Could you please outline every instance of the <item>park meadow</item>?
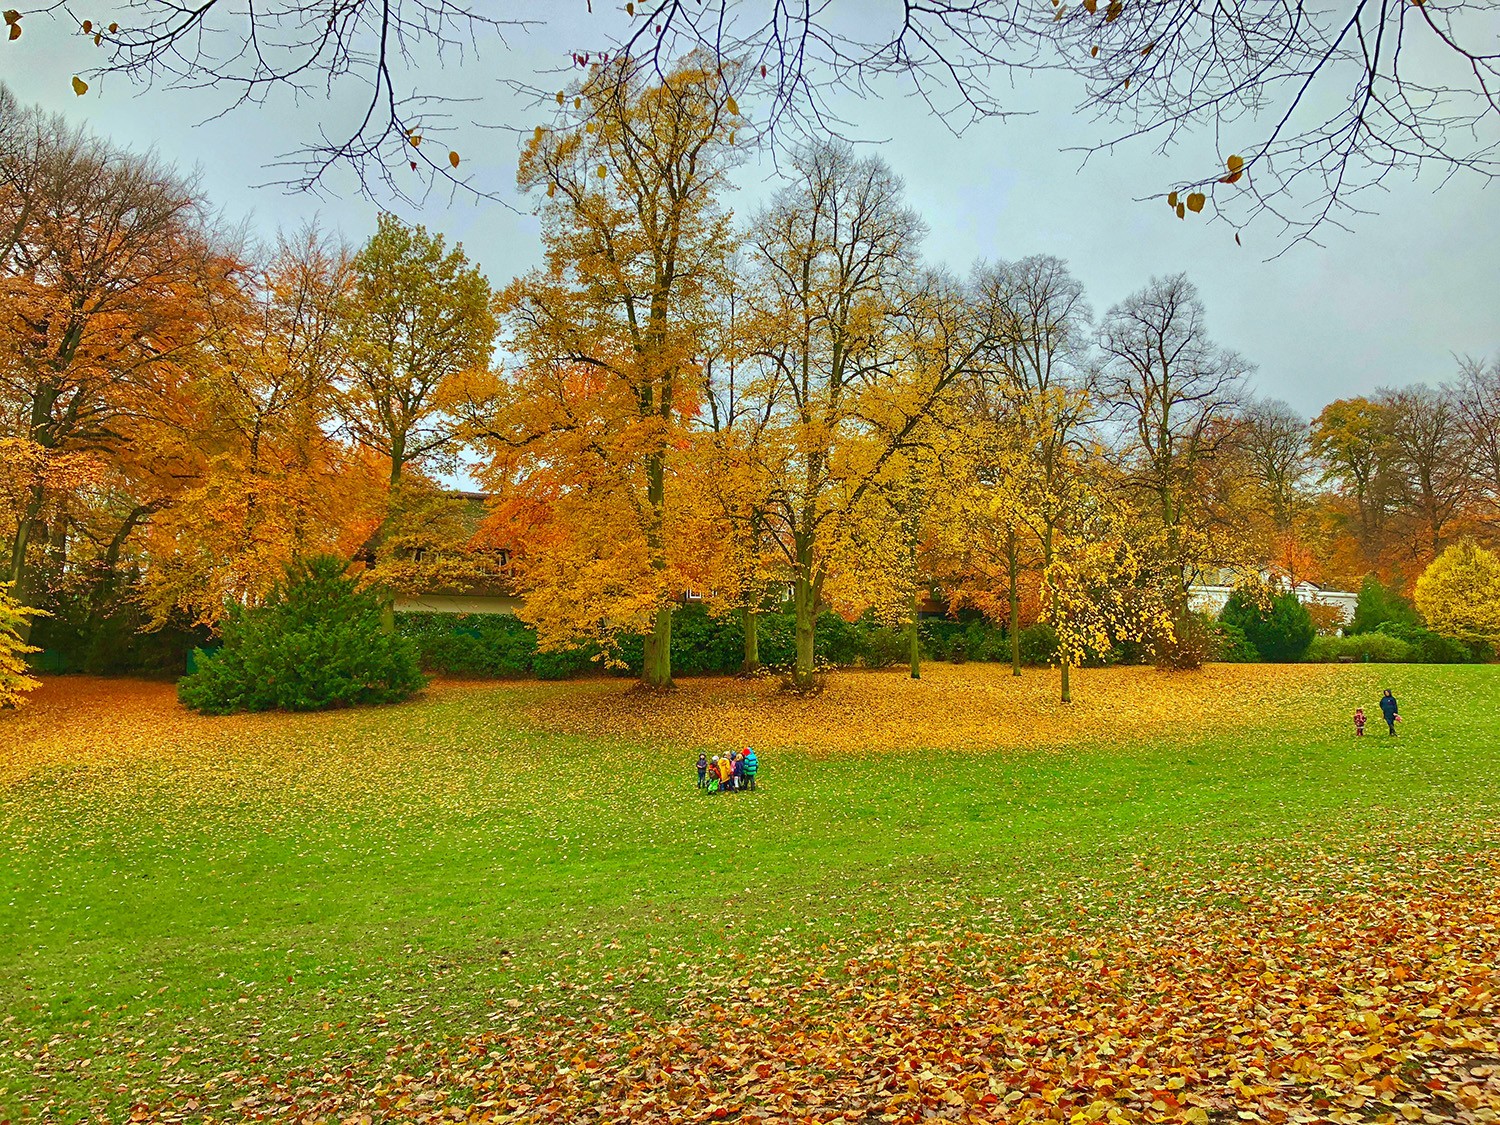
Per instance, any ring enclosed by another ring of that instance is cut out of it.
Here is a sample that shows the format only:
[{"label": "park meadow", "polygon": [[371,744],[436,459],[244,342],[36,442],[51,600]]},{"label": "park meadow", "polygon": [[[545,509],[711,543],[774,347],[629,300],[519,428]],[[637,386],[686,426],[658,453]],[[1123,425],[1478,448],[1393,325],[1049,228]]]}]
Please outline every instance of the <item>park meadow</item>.
[{"label": "park meadow", "polygon": [[[440,681],[408,704],[300,715],[194,716],[164,683],[52,677],[0,729],[0,841],[6,853],[0,924],[0,1115],[13,1121],[736,1120],[1486,1121],[1500,1108],[1495,998],[1500,680],[1493,666],[1210,665],[1192,674],[1123,667],[1075,671],[1078,703],[1056,703],[1056,669],[1013,678],[1007,665],[928,665],[920,682],[902,672],[836,672],[816,699],[787,693],[771,679],[696,678],[661,696],[606,678],[552,684]],[[695,757],[749,743],[763,763],[758,791],[709,798],[695,788]],[[1391,686],[1403,703],[1402,733],[1354,736],[1348,715]]]},{"label": "park meadow", "polygon": [[[959,1123],[1500,1125],[1500,370],[1496,211],[1476,194],[1500,178],[1500,6],[1495,0],[806,3],[724,0],[488,5],[462,0],[123,1],[107,11],[61,1],[3,12],[0,170],[0,1125]],[[285,187],[279,210],[246,186]]]}]

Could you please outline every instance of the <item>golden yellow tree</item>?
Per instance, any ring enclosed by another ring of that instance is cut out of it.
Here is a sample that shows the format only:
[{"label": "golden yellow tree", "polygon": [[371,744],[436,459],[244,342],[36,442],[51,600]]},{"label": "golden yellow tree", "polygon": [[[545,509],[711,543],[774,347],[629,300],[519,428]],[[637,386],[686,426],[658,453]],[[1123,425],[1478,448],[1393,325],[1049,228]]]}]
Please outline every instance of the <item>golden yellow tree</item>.
[{"label": "golden yellow tree", "polygon": [[[965,388],[974,455],[987,511],[1001,525],[975,542],[976,549],[990,542],[1002,549],[1006,582],[1013,672],[1019,676],[1020,572],[1033,566],[1039,577],[1055,563],[1058,537],[1066,532],[1068,521],[1090,503],[1080,462],[1094,438],[1088,428],[1095,411],[1091,384],[1090,315],[1081,286],[1059,258],[1035,256],[982,268],[975,279],[979,293],[999,325],[999,336],[987,362]],[[1064,654],[1061,664],[1063,698],[1069,697],[1069,663]],[[980,558],[979,575],[989,570]]]},{"label": "golden yellow tree", "polygon": [[791,573],[797,629],[793,685],[812,688],[816,617],[825,600],[825,586],[837,570],[846,603],[862,556],[858,544],[877,540],[858,525],[881,511],[874,494],[897,458],[915,445],[928,418],[993,339],[993,325],[961,285],[917,267],[922,222],[902,201],[902,184],[878,157],[860,158],[844,143],[826,142],[803,149],[788,161],[789,181],[757,221],[750,236],[755,270],[753,346],[761,369],[759,393],[773,403],[761,460],[771,482],[767,522]]},{"label": "golden yellow tree", "polygon": [[1415,585],[1415,604],[1432,628],[1444,634],[1496,644],[1500,642],[1500,557],[1469,540],[1446,548],[1422,573]]},{"label": "golden yellow tree", "polygon": [[29,674],[25,656],[39,650],[23,641],[22,634],[37,611],[19,604],[12,598],[8,584],[0,584],[0,709],[17,707],[24,702],[24,694],[39,686],[39,681]]},{"label": "golden yellow tree", "polygon": [[624,59],[593,68],[571,99],[562,96],[559,128],[537,128],[522,157],[520,185],[546,193],[541,207],[546,266],[514,282],[499,298],[510,350],[524,361],[507,379],[499,418],[481,436],[494,457],[486,477],[501,499],[498,515],[517,547],[525,609],[544,645],[564,645],[586,636],[607,642],[624,630],[645,633],[644,685],[659,688],[671,685],[671,607],[683,591],[702,582],[694,556],[682,549],[680,462],[691,455],[690,424],[703,404],[703,362],[715,295],[723,288],[732,239],[729,217],[719,202],[735,152],[732,135],[744,125],[733,96],[733,73],[712,60],[693,57],[648,86]]}]

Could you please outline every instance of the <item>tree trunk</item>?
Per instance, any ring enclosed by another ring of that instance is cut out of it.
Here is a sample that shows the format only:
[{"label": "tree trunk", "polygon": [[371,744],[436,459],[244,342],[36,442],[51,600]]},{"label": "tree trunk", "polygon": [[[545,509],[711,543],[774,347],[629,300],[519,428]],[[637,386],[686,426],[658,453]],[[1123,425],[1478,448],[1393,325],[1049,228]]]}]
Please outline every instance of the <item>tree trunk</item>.
[{"label": "tree trunk", "polygon": [[1062,703],[1072,703],[1070,683],[1070,664],[1066,657],[1060,657],[1061,690],[1059,695]]},{"label": "tree trunk", "polygon": [[794,599],[796,652],[792,678],[794,686],[801,690],[812,688],[814,680],[814,649],[816,614],[814,582],[804,573],[799,573],[794,584]]},{"label": "tree trunk", "polygon": [[671,639],[672,605],[666,604],[657,609],[650,632],[644,638],[644,659],[641,677],[641,685],[653,689],[666,689],[672,687],[670,647]]},{"label": "tree trunk", "polygon": [[920,679],[920,648],[918,598],[914,591],[911,597],[911,616],[909,624],[909,645],[910,675],[912,679]]},{"label": "tree trunk", "polygon": [[758,622],[759,610],[757,606],[748,603],[741,606],[740,612],[743,630],[744,654],[741,672],[745,675],[751,675],[758,671],[760,667],[758,644]]},{"label": "tree trunk", "polygon": [[1014,533],[1010,533],[1007,548],[1009,571],[1009,635],[1013,676],[1017,677],[1021,676],[1020,638],[1020,602],[1018,584],[1018,561]]},{"label": "tree trunk", "polygon": [[[640,685],[651,690],[665,690],[672,687],[671,632],[673,605],[669,600],[657,606],[650,631],[644,639],[644,654]],[[657,577],[666,571],[664,528],[666,452],[660,448],[648,454],[646,462],[647,496],[652,516],[646,528],[646,536],[653,577]],[[676,590],[665,590],[658,594],[676,595]]]},{"label": "tree trunk", "polygon": [[405,435],[392,435],[391,450],[391,461],[389,483],[391,491],[396,490],[402,481],[406,451],[405,447],[406,443]]},{"label": "tree trunk", "polygon": [[394,598],[387,594],[382,602],[380,624],[381,632],[387,635],[392,635],[395,631],[395,621]]},{"label": "tree trunk", "polygon": [[[11,596],[22,607],[39,608],[31,586],[31,569],[26,564],[33,534],[40,524],[40,516],[45,500],[45,495],[40,485],[34,487],[32,500],[18,520],[11,550],[10,569],[8,580],[12,586]],[[33,626],[34,618],[26,616],[15,629],[19,639],[23,644],[28,642]]]}]

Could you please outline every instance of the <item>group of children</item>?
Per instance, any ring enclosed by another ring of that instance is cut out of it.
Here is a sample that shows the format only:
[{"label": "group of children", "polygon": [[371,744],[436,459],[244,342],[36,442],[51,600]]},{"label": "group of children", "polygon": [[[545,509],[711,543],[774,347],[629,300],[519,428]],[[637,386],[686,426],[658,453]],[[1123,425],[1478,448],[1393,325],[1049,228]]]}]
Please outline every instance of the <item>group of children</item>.
[{"label": "group of children", "polygon": [[731,754],[708,756],[701,753],[697,763],[699,789],[711,793],[727,792],[743,790],[755,791],[758,768],[758,760],[753,748],[747,747]]}]

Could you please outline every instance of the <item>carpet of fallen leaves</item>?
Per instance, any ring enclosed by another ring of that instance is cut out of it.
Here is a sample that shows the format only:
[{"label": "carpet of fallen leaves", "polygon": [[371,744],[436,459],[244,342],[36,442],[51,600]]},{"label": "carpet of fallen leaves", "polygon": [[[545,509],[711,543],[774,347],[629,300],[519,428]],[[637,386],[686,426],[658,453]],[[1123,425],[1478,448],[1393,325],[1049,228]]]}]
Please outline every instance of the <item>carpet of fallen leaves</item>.
[{"label": "carpet of fallen leaves", "polygon": [[[921,679],[913,680],[905,670],[843,673],[829,677],[821,695],[806,698],[785,691],[775,677],[744,679],[714,677],[683,679],[671,694],[642,693],[619,681],[596,680],[537,690],[523,711],[543,727],[593,736],[626,736],[692,746],[729,747],[750,738],[759,746],[831,751],[949,748],[1026,748],[1140,739],[1174,731],[1196,731],[1266,722],[1272,713],[1309,709],[1338,730],[1348,724],[1340,691],[1368,669],[1342,669],[1329,665],[1212,665],[1192,674],[1165,674],[1143,666],[1074,671],[1073,704],[1060,703],[1056,670],[1031,670],[1017,679],[1006,664],[925,664]],[[1351,694],[1348,712],[1364,697]],[[1338,706],[1326,705],[1330,695],[1340,700]],[[1309,696],[1320,701],[1310,709]]]},{"label": "carpet of fallen leaves", "polygon": [[[774,939],[707,964],[644,963],[628,971],[566,974],[500,1002],[490,1019],[435,1029],[430,1041],[380,1042],[386,1053],[285,1070],[244,1062],[134,1107],[132,1121],[438,1122],[989,1121],[1273,1122],[1500,1122],[1500,826],[1482,810],[1458,834],[1395,823],[1383,837],[1311,847],[1294,862],[1229,857],[1212,871],[1143,871],[1126,907],[1087,881],[1037,892],[1054,900],[1026,926],[965,901],[907,929],[809,948]],[[496,689],[533,723],[554,730],[678,745],[720,745],[749,728],[760,744],[824,750],[1050,746],[1262,722],[1293,710],[1344,724],[1343,696],[1376,682],[1366,669],[1217,667],[1196,678],[1118,668],[1082,675],[1074,710],[1053,703],[1048,676],[1012,680],[1005,669],[932,667],[919,682],[884,673],[835,677],[819,701],[786,696],[770,681],[689,680],[671,697],[644,696],[615,681]],[[200,718],[178,708],[170,685],[54,680],[0,730],[0,786],[87,765],[128,801],[134,766],[178,761],[208,786],[255,768],[317,788],[378,789],[394,776],[377,748],[342,749],[310,772],[318,745],[351,716]],[[302,750],[277,742],[256,760],[257,733],[294,722]],[[634,991],[668,990],[671,1002],[647,1004]],[[228,730],[241,748],[227,763],[221,749]],[[50,1066],[46,1043],[26,1065]],[[467,689],[438,684],[435,698]]]},{"label": "carpet of fallen leaves", "polygon": [[[1093,1122],[1482,1122],[1500,1120],[1500,873],[1493,845],[1445,856],[1386,840],[1400,871],[1383,871],[1314,852],[1292,870],[1254,871],[1144,896],[1131,915],[1100,926],[1053,925],[995,933],[928,925],[855,949],[826,949],[816,958],[773,945],[735,966],[731,980],[702,970],[669,1019],[628,1010],[610,1023],[569,1017],[419,1047],[403,1070],[373,1078],[351,1067],[196,1092],[173,1105],[137,1107],[135,1120],[582,1122],[842,1121]],[[520,1020],[527,1002],[513,999],[499,1016]]]}]

